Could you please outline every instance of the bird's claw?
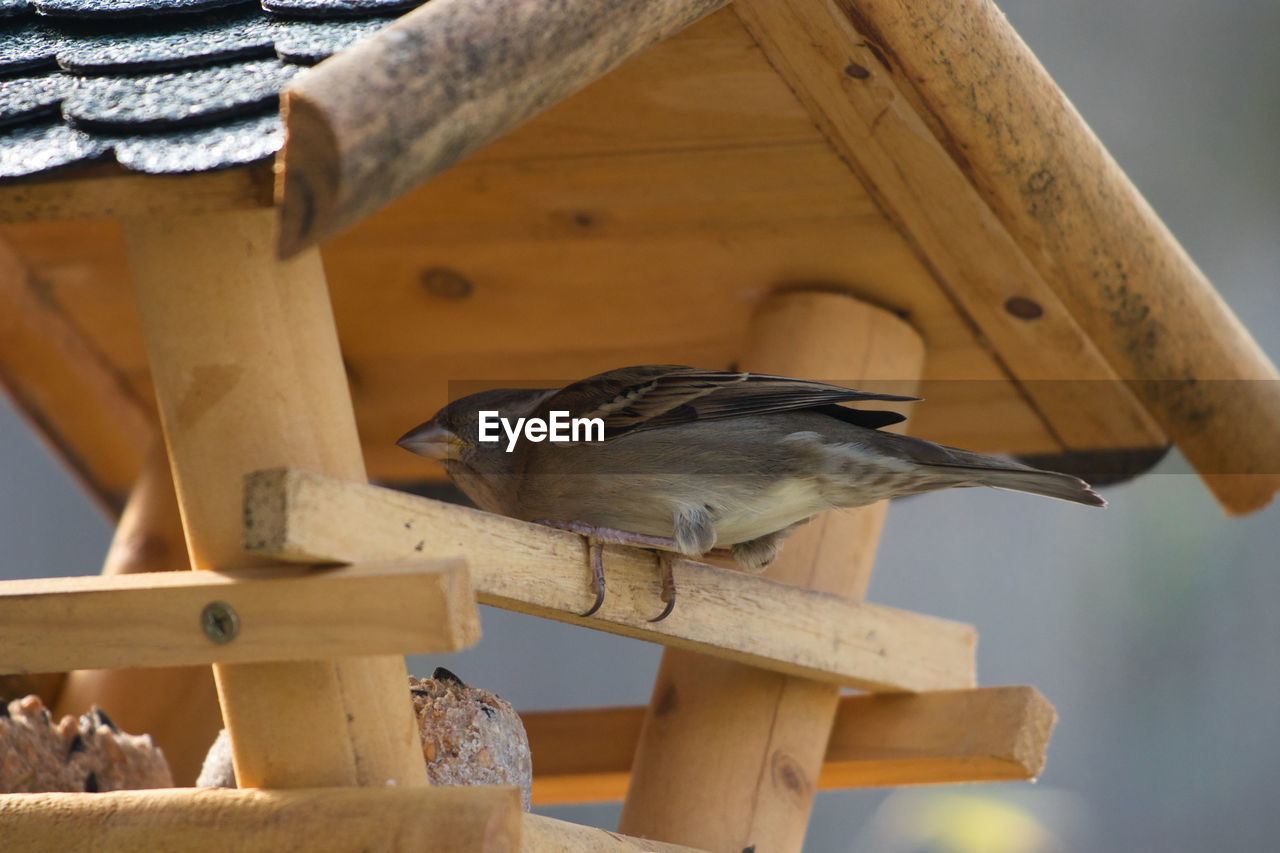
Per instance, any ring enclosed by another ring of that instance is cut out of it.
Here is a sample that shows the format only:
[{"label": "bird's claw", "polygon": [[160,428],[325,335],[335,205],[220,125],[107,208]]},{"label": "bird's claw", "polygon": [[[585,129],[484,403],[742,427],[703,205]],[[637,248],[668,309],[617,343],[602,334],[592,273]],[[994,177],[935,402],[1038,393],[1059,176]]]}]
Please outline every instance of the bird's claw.
[{"label": "bird's claw", "polygon": [[592,577],[590,588],[596,597],[592,606],[584,612],[578,615],[582,618],[590,617],[595,614],[603,604],[606,588],[603,570],[603,545],[592,539],[588,539],[589,558],[592,571]]},{"label": "bird's claw", "polygon": [[590,587],[596,598],[590,608],[578,616],[584,618],[594,615],[602,606],[605,596],[605,582],[603,570],[603,547],[605,543],[653,549],[658,559],[662,585],[661,600],[666,603],[661,615],[647,621],[653,623],[662,621],[670,615],[675,605],[676,593],[672,568],[672,555],[669,549],[675,548],[675,542],[668,538],[600,527],[574,521],[567,522],[539,519],[535,523],[561,530],[577,533],[587,538],[592,576]]},{"label": "bird's claw", "polygon": [[662,586],[661,600],[665,602],[666,606],[660,615],[647,621],[654,623],[662,621],[670,615],[674,608],[676,600],[676,593],[672,565],[672,555],[664,552],[655,552],[658,560]]}]

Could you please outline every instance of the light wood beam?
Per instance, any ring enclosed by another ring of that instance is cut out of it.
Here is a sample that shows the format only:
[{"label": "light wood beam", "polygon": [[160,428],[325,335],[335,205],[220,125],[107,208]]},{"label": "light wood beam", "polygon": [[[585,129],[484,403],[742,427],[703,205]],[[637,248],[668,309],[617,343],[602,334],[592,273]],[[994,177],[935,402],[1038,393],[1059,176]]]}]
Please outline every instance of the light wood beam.
[{"label": "light wood beam", "polygon": [[[881,691],[912,691],[973,686],[975,634],[970,626],[809,590],[736,571],[680,559],[673,566],[680,600],[669,618],[657,623],[646,621],[662,611],[656,560],[648,551],[607,546],[604,567],[609,590],[602,608],[591,618],[578,617],[592,602],[585,540],[574,534],[369,485],[344,482],[302,472],[277,470],[254,473],[247,482],[245,544],[251,553],[283,560],[342,562],[465,555],[479,602],[676,647],[691,649],[764,668],[836,684]],[[853,558],[842,552],[836,562]]]},{"label": "light wood beam", "polygon": [[[907,785],[1033,780],[1043,769],[1047,746],[1056,715],[1050,703],[1033,687],[998,687],[904,695],[842,695],[817,782],[818,790]],[[646,708],[629,707],[521,713],[534,758],[533,799],[540,806],[621,800],[625,795]]]},{"label": "light wood beam", "polygon": [[[143,667],[309,660],[357,655],[441,653],[461,650],[479,639],[479,622],[465,566],[459,558],[310,570],[296,565],[217,572],[173,572],[0,581],[0,672],[39,672],[83,668]],[[212,628],[204,624],[210,618],[218,620]]]},{"label": "light wood beam", "polygon": [[[838,690],[834,685],[671,649],[664,652],[634,762],[631,781],[619,824],[620,831],[718,850],[800,851],[837,704]],[[894,383],[896,393],[909,393],[923,370],[924,346],[918,334],[897,316],[849,296],[826,292],[791,292],[764,302],[749,329],[742,366],[749,370],[853,384],[880,381]],[[887,503],[821,516],[792,534],[766,575],[773,580],[822,592],[853,604],[865,594]]]},{"label": "light wood beam", "polygon": [[[232,569],[262,562],[244,554],[241,544],[242,477],[251,470],[276,465],[296,465],[354,481],[365,480],[363,461],[319,253],[308,250],[289,262],[277,261],[274,210],[130,219],[121,224],[192,565],[198,569]],[[402,656],[214,666],[223,714],[230,734],[237,779],[247,787],[305,787],[321,785],[425,785],[427,780]]]},{"label": "light wood beam", "polygon": [[310,853],[342,853],[353,850],[409,850],[436,853],[467,851],[510,853],[520,848],[522,814],[519,791],[515,787],[329,788],[281,790],[180,788],[89,793],[0,794],[0,825],[4,826],[5,845],[8,850],[56,850],[62,853],[130,853],[141,850],[172,850],[187,853],[275,853],[295,850]]},{"label": "light wood beam", "polygon": [[434,0],[397,20],[385,29],[292,80],[281,95],[288,136],[277,188],[281,226],[281,252],[287,256],[360,220],[418,184],[602,76],[656,42],[661,41],[723,5],[727,0],[619,0],[603,5],[591,0],[566,0],[551,4],[535,0],[496,0],[480,5],[464,0]]},{"label": "light wood beam", "polygon": [[[1125,386],[1081,383],[1099,393],[1132,393],[1196,468],[1229,513],[1249,512],[1267,504],[1280,487],[1280,374],[1110,155],[991,0],[744,0],[733,7],[781,75],[789,82],[834,146],[905,229],[993,339],[1001,325],[982,322],[982,312],[998,311],[1009,286],[1051,291],[1053,298],[1042,305],[1047,315],[1065,311],[1084,333],[1079,342],[1098,349]],[[1046,355],[1067,351],[1068,340],[1056,335],[1043,338]],[[1014,337],[1047,330],[1039,321],[1007,329]]]}]

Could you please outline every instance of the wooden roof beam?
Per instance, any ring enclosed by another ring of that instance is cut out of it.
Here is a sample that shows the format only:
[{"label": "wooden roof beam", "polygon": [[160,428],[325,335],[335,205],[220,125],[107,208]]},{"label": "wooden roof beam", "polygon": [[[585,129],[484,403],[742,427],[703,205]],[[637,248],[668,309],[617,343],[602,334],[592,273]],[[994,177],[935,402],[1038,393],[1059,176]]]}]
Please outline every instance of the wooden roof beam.
[{"label": "wooden roof beam", "polygon": [[[1033,287],[1038,276],[1065,310],[1156,421],[1178,445],[1229,513],[1245,513],[1266,505],[1280,487],[1280,374],[1171,234],[990,0],[741,0],[732,7],[840,153],[845,156],[887,210],[920,245],[945,282],[959,294],[989,286],[962,274],[963,247],[955,241],[996,228],[992,242],[1021,250],[1007,268],[1015,283]],[[958,199],[974,210],[983,228],[930,229],[929,223]],[[919,123],[913,142],[906,133],[908,163],[881,150],[894,125]],[[947,179],[964,176],[954,190],[926,196],[910,182],[935,173]],[[946,152],[945,169],[935,152]],[[980,199],[982,210],[965,199]]]},{"label": "wooden roof beam", "polygon": [[605,4],[586,0],[547,3],[540,0],[498,0],[479,4],[470,0],[432,0],[371,37],[295,78],[281,95],[287,135],[277,193],[280,209],[280,251],[285,257],[347,227],[541,111],[581,89],[656,42],[661,41],[723,5],[727,0],[621,0]]}]

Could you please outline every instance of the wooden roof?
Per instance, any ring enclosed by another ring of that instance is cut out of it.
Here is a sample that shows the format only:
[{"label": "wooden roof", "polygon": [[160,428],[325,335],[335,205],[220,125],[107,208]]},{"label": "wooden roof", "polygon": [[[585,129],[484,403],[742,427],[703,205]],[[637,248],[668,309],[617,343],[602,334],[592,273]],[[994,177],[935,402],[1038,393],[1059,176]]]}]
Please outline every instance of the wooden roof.
[{"label": "wooden roof", "polygon": [[[652,48],[323,244],[322,250],[371,477],[388,482],[419,481],[428,469],[392,441],[447,400],[450,380],[565,380],[633,362],[674,362],[725,368],[738,359],[751,312],[776,289],[814,287],[852,293],[901,313],[921,332],[929,349],[922,403],[913,414],[913,434],[978,450],[1029,453],[1161,447],[1174,437],[1230,510],[1245,511],[1263,505],[1280,484],[1280,383],[1237,383],[1229,395],[1220,379],[1275,379],[1274,369],[988,2],[902,4],[885,1],[834,4],[740,0]],[[102,167],[43,182],[0,187],[0,307],[0,373],[11,394],[93,491],[117,503],[137,474],[156,427],[147,370],[116,218],[269,204],[271,173],[259,166],[187,178],[143,178]],[[378,43],[379,35],[330,62]],[[430,4],[393,26],[410,25]]]}]

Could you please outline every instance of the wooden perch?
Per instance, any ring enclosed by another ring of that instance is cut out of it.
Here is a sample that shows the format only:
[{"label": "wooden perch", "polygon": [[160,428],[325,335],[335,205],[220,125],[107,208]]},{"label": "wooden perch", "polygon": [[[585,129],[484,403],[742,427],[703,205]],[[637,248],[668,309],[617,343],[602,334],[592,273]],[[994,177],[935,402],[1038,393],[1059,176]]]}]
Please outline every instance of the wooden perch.
[{"label": "wooden perch", "polygon": [[646,621],[661,610],[659,581],[654,556],[637,549],[608,547],[604,562],[609,591],[602,609],[592,618],[577,617],[591,602],[586,546],[581,536],[382,488],[297,471],[273,470],[252,473],[246,480],[245,547],[251,553],[283,560],[347,562],[465,554],[479,602],[709,654],[792,675],[875,691],[916,691],[974,686],[974,632],[971,626],[795,587],[739,572],[680,559],[673,566],[680,599],[670,618],[656,624]]},{"label": "wooden perch", "polygon": [[277,192],[280,209],[280,252],[285,257],[354,223],[489,142],[600,77],[650,45],[664,39],[724,4],[725,0],[620,0],[603,4],[589,0],[501,0],[479,4],[469,0],[432,0],[382,31],[293,79],[281,99],[288,134]]},{"label": "wooden perch", "polygon": [[[1200,473],[1229,513],[1248,512],[1266,505],[1280,486],[1280,375],[990,0],[865,0],[822,4],[803,0],[741,0],[733,8],[836,148],[854,167],[891,217],[916,238],[942,278],[964,295],[968,247],[954,239],[970,230],[946,225],[947,211],[971,210],[993,252],[983,255],[978,287],[999,267],[1019,281],[1019,267],[1035,271],[1028,284],[1035,291],[1041,278],[1055,298],[1043,308],[1054,313],[1059,303]],[[991,309],[961,299],[981,319]]]},{"label": "wooden perch", "polygon": [[[1056,715],[1048,701],[1032,687],[999,687],[905,695],[842,695],[817,785],[820,789],[834,789],[904,785],[1023,780],[1035,778],[1043,768],[1047,746]],[[534,757],[533,803],[547,805],[620,800],[625,794],[645,712],[643,707],[522,713]]]},{"label": "wooden perch", "polygon": [[[173,572],[6,581],[0,583],[0,672],[40,672],[84,668],[142,667],[321,659],[356,655],[454,652],[479,640],[479,621],[465,566],[459,559],[307,570],[294,566],[225,572]],[[212,601],[226,603],[234,612],[237,628],[225,642],[215,642],[202,627],[203,612]]]},{"label": "wooden perch", "polygon": [[503,853],[520,849],[522,814],[518,790],[511,787],[413,787],[278,789],[166,789],[88,793],[0,794],[0,818],[6,850],[57,850],[63,853],[109,853],[144,850],[179,850],[191,853],[304,851],[409,850],[437,853],[464,851]]}]

